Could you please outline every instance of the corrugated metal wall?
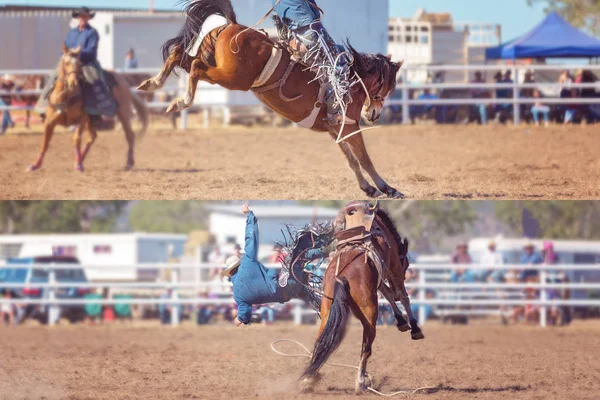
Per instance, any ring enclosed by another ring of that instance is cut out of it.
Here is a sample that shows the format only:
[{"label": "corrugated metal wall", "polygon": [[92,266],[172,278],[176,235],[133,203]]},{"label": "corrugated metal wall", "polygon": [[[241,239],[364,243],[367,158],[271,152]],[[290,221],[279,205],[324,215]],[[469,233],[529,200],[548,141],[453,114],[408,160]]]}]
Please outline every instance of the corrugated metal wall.
[{"label": "corrugated metal wall", "polygon": [[38,13],[24,12],[22,13],[0,13],[0,38],[2,38],[2,48],[0,52],[0,69],[47,69],[55,67],[61,52],[61,45],[69,29],[70,17],[64,13]]}]

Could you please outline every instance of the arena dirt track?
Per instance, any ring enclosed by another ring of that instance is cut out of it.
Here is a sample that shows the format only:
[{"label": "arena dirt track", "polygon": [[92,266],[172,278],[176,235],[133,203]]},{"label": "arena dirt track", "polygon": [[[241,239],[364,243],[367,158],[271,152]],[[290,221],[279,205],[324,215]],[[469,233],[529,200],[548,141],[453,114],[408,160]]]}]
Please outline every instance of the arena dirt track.
[{"label": "arena dirt track", "polygon": [[[187,131],[153,130],[137,146],[137,168],[132,172],[123,172],[126,148],[123,134],[102,131],[86,163],[85,174],[73,172],[73,152],[71,135],[65,132],[56,134],[42,170],[32,174],[24,174],[25,167],[34,160],[40,145],[41,134],[13,134],[0,138],[0,196],[5,199],[279,199],[346,199],[363,197],[343,156],[331,138],[325,134],[290,128],[240,128]],[[366,133],[367,146],[380,173],[394,186],[412,199],[600,199],[600,129],[597,125],[568,127],[556,126],[549,128],[486,126],[439,126],[388,127]]]},{"label": "arena dirt track", "polygon": [[[40,327],[0,328],[2,351],[0,370],[0,398],[5,399],[131,399],[135,398],[164,399],[264,398],[269,399],[357,399],[353,393],[354,371],[327,367],[323,369],[324,378],[311,396],[300,395],[293,387],[305,360],[285,358],[270,352],[270,342],[284,337],[310,344],[316,332],[316,326],[279,325],[270,327],[254,326],[238,329],[231,326],[212,326],[201,328],[190,325],[178,328],[152,326],[138,327],[118,324],[113,326],[85,327]],[[433,390],[409,397],[416,399],[588,399],[597,398],[600,391],[600,364],[596,351],[600,346],[600,325],[596,322],[578,322],[568,328],[503,327],[498,324],[473,326],[444,326],[433,323],[425,328],[427,339],[413,343],[407,333],[402,334],[392,327],[379,329],[369,370],[374,377],[376,387],[385,392],[425,386],[436,386]],[[354,320],[349,334],[332,361],[357,364],[361,331]],[[370,394],[364,398],[377,398]]]}]

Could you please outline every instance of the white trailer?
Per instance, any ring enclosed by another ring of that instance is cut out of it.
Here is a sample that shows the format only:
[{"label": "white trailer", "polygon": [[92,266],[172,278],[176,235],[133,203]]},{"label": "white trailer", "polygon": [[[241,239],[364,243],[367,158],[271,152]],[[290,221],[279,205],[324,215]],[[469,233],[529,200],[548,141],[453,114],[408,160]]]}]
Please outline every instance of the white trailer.
[{"label": "white trailer", "polygon": [[89,280],[130,281],[154,279],[156,275],[156,271],[148,271],[125,268],[117,268],[121,266],[157,263],[162,263],[183,256],[187,235],[132,233],[122,234],[54,234],[32,235],[0,235],[0,259],[59,255],[77,257],[81,264],[92,267],[85,271]]}]

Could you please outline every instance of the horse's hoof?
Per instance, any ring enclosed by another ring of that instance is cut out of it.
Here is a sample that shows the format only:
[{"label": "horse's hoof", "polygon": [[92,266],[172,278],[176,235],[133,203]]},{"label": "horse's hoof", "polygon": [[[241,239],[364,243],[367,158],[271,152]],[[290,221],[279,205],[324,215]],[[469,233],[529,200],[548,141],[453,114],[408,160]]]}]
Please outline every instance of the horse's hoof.
[{"label": "horse's hoof", "polygon": [[364,189],[364,191],[370,199],[371,198],[378,198],[384,195],[383,194],[383,193],[375,187],[369,186],[368,188]]},{"label": "horse's hoof", "polygon": [[157,89],[158,88],[157,86],[152,79],[150,79],[141,83],[137,88],[137,90],[144,91],[152,91]]},{"label": "horse's hoof", "polygon": [[166,113],[173,113],[181,111],[187,107],[184,99],[179,98],[174,100],[173,101],[168,108],[167,107]]},{"label": "horse's hoof", "polygon": [[390,188],[389,190],[384,193],[389,197],[387,198],[396,199],[404,199],[405,197],[406,196],[402,193],[396,190],[397,189]]},{"label": "horse's hoof", "polygon": [[366,393],[368,390],[368,385],[367,387],[366,383],[357,383],[355,389],[355,393],[356,395],[360,395]]},{"label": "horse's hoof", "polygon": [[134,169],[134,165],[133,164],[129,164],[125,166],[123,170],[126,172],[132,171]]},{"label": "horse's hoof", "polygon": [[77,172],[82,172],[82,173],[84,172],[84,168],[83,165],[79,164],[75,166],[74,170]]},{"label": "horse's hoof", "polygon": [[412,340],[423,340],[425,337],[422,331],[417,331],[419,332],[412,332],[411,335]]},{"label": "horse's hoof", "polygon": [[40,169],[40,167],[33,164],[31,165],[29,165],[25,171],[26,173],[38,171],[36,170]]},{"label": "horse's hoof", "polygon": [[411,328],[410,324],[408,323],[403,324],[405,325],[397,325],[398,330],[402,332],[406,332],[410,330]]},{"label": "horse's hoof", "polygon": [[320,373],[316,373],[315,375],[307,377],[302,380],[299,385],[301,392],[305,393],[309,393],[313,392],[315,387],[321,380],[321,375]]}]

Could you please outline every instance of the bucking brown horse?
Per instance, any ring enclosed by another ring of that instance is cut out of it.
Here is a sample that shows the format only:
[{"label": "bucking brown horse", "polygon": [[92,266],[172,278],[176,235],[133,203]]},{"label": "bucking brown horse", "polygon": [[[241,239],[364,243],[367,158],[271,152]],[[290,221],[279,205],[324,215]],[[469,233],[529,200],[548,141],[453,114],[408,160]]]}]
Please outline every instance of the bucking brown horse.
[{"label": "bucking brown horse", "polygon": [[[366,373],[367,363],[372,351],[372,345],[375,339],[378,314],[378,290],[382,292],[393,308],[399,330],[404,332],[410,329],[413,341],[425,338],[411,310],[409,297],[404,286],[405,273],[409,266],[408,255],[408,240],[402,240],[393,222],[387,213],[378,207],[361,201],[348,204],[339,214],[334,224],[336,235],[336,252],[326,271],[323,283],[323,294],[321,308],[321,324],[311,359],[302,376],[302,388],[309,391],[318,380],[320,369],[340,345],[344,337],[349,317],[351,312],[363,325],[363,337],[360,363],[355,390],[359,393],[367,390]],[[405,320],[395,302],[401,301],[409,317],[410,324]]]},{"label": "bucking brown horse", "polygon": [[[81,82],[82,78],[82,67],[79,57],[81,49],[70,49],[63,45],[63,54],[59,63],[58,72],[58,79],[53,90],[50,94],[44,124],[44,136],[41,150],[35,162],[28,167],[27,171],[35,171],[41,168],[44,157],[49,147],[56,126],[77,126],[74,136],[75,156],[75,170],[83,172],[84,168],[83,163],[98,135],[89,115],[85,112]],[[135,108],[143,126],[138,136],[144,136],[149,123],[149,115],[148,110],[143,100],[132,92],[126,81],[119,75],[113,72],[106,71],[107,77],[114,82],[113,94],[117,100],[119,105],[117,115],[123,127],[128,145],[126,170],[132,169],[135,163],[134,158],[135,135],[131,124],[133,117],[132,105]],[[81,149],[82,135],[86,130],[89,134],[89,138],[83,150]]]},{"label": "bucking brown horse", "polygon": [[[376,170],[367,152],[359,124],[362,116],[367,121],[373,122],[380,118],[384,103],[396,86],[396,77],[401,65],[382,55],[361,54],[348,44],[348,50],[354,58],[352,70],[358,80],[349,93],[353,100],[346,111],[349,122],[340,133],[341,126],[331,126],[327,121],[327,105],[323,102],[325,90],[307,67],[293,60],[289,52],[262,33],[238,24],[231,0],[187,0],[187,20],[179,36],[166,42],[163,48],[164,67],[158,75],[140,85],[139,90],[153,91],[161,88],[175,67],[180,67],[190,74],[186,97],[174,100],[167,112],[179,111],[192,105],[199,80],[219,85],[229,90],[253,91],[262,102],[284,117],[314,131],[327,132],[339,142],[340,146],[357,178],[361,189],[370,197],[385,195],[392,198],[402,198],[402,194],[387,184]],[[227,20],[226,24],[209,32],[198,45],[197,41],[207,19],[217,14]],[[363,176],[361,168],[369,174],[378,188],[373,187]]]}]

